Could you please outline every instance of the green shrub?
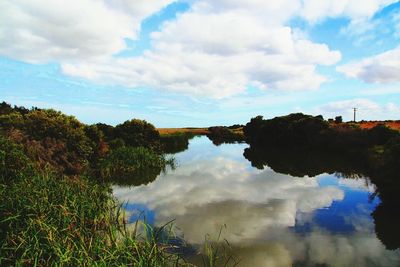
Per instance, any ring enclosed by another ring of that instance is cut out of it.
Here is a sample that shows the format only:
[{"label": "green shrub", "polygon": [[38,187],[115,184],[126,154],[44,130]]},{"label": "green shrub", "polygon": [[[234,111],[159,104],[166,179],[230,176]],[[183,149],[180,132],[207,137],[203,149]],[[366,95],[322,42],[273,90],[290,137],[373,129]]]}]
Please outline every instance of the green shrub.
[{"label": "green shrub", "polygon": [[156,151],[160,151],[160,137],[158,132],[153,125],[143,120],[132,119],[116,126],[114,130],[114,138],[119,138],[123,140],[127,146],[136,147],[142,146]]},{"label": "green shrub", "polygon": [[22,176],[33,172],[33,167],[28,157],[24,153],[22,145],[18,145],[6,138],[0,135],[0,183],[8,183],[12,182],[16,179],[20,178]]}]

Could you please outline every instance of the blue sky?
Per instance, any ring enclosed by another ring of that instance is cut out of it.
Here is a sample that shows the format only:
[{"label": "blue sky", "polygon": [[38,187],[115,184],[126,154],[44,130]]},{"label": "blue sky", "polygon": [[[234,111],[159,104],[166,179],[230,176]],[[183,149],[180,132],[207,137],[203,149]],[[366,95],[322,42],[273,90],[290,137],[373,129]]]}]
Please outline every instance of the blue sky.
[{"label": "blue sky", "polygon": [[182,1],[164,0],[134,1],[122,0],[92,0],[70,1],[68,5],[59,0],[49,2],[44,0],[20,1],[5,0],[0,3],[0,98],[12,104],[56,109],[75,116],[86,123],[104,122],[115,125],[131,118],[145,119],[159,127],[227,125],[247,122],[252,116],[261,115],[268,118],[293,112],[320,114],[327,118],[342,115],[347,121],[352,118],[352,107],[359,108],[358,119],[400,119],[400,2],[389,0],[369,0],[362,4],[357,0],[325,1],[303,0],[213,0]]}]

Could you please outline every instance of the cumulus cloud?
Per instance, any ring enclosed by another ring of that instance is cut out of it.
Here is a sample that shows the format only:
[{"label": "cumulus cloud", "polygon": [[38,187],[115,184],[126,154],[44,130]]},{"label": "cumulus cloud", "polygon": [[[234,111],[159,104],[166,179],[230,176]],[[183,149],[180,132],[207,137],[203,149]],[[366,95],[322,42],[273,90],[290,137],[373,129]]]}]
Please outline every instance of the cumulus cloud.
[{"label": "cumulus cloud", "polygon": [[109,57],[126,48],[124,38],[136,39],[140,28],[140,23],[146,17],[174,0],[156,0],[139,2],[135,1],[115,0],[72,0],[67,2],[60,0],[33,0],[29,1],[17,0],[5,0],[0,2],[0,55],[30,62],[49,62],[84,61],[90,59]]},{"label": "cumulus cloud", "polygon": [[139,86],[150,86],[179,92],[210,96],[220,98],[244,92],[249,85],[254,85],[264,89],[301,90],[317,88],[327,79],[315,71],[316,65],[333,65],[341,59],[340,52],[330,50],[327,45],[314,43],[308,40],[299,38],[291,28],[283,25],[283,21],[287,20],[297,10],[297,5],[290,5],[284,1],[261,2],[257,1],[204,1],[197,1],[189,12],[179,15],[176,20],[165,23],[160,31],[152,34],[153,49],[146,52],[142,57],[118,59],[112,58],[106,62],[90,62],[75,64],[63,64],[62,68],[66,74],[79,76],[96,80],[120,83],[134,87]]},{"label": "cumulus cloud", "polygon": [[2,20],[0,27],[0,55],[31,62],[59,62],[64,74],[104,83],[118,84],[130,87],[149,87],[183,93],[220,98],[242,93],[250,86],[256,86],[262,89],[295,90],[317,89],[327,78],[315,71],[318,65],[335,65],[341,58],[340,51],[333,51],[325,44],[314,43],[287,25],[291,18],[300,17],[311,22],[320,21],[328,17],[344,16],[353,19],[368,18],[393,0],[368,0],[360,6],[355,0],[328,1],[300,0],[247,1],[241,0],[199,0],[192,3],[190,10],[163,24],[158,32],[151,33],[151,47],[142,55],[129,58],[114,57],[126,48],[125,40],[137,38],[142,20],[175,1],[171,0],[133,1],[123,0],[93,0],[71,1],[66,4],[59,0],[49,2],[42,0],[24,1],[20,0],[12,1],[7,0],[0,3],[0,16]]},{"label": "cumulus cloud", "polygon": [[357,62],[350,63],[337,67],[337,70],[342,73],[351,78],[356,78],[368,83],[392,83],[400,81],[400,47],[390,50],[378,55],[371,57],[366,58]]}]

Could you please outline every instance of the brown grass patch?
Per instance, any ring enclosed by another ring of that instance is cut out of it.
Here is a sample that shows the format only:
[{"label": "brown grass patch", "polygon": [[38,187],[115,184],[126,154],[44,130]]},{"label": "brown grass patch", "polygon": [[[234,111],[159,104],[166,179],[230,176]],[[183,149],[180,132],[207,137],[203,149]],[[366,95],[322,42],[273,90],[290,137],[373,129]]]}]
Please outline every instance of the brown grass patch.
[{"label": "brown grass patch", "polygon": [[377,124],[382,123],[389,127],[390,128],[397,130],[400,130],[400,121],[368,121],[366,122],[362,122],[358,123],[360,127],[360,128],[365,129],[370,129],[376,126]]},{"label": "brown grass patch", "polygon": [[205,135],[209,133],[208,128],[157,128],[157,132],[158,131],[160,135],[166,135],[184,133],[188,133],[198,135]]}]

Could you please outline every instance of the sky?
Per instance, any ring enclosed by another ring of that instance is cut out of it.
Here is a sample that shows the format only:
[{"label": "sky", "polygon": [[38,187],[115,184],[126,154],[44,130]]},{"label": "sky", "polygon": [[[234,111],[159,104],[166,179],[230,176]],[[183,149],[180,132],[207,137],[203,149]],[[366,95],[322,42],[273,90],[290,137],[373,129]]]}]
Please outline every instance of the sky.
[{"label": "sky", "polygon": [[114,125],[133,118],[145,119],[158,127],[175,127],[244,124],[257,115],[267,118],[300,112],[332,118],[341,115],[346,120],[352,120],[354,106],[358,108],[357,120],[383,120],[400,119],[400,2],[391,0],[177,0],[71,0],[67,2],[60,0],[1,0],[0,5],[0,100],[27,107],[53,108],[75,116],[84,123],[102,122]]}]

